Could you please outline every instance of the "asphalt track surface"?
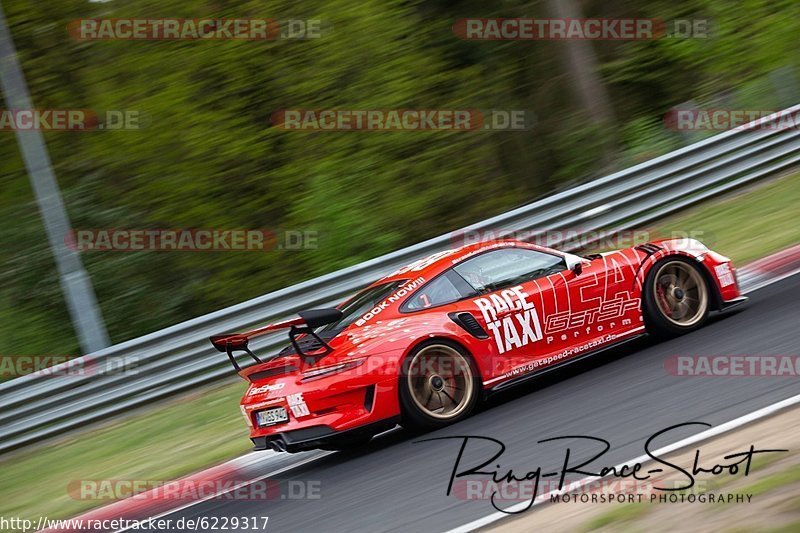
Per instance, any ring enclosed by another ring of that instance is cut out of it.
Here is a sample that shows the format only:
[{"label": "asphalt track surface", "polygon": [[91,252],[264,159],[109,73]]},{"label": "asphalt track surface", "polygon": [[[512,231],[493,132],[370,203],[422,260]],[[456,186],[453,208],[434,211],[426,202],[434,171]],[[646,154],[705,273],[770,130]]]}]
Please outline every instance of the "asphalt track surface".
[{"label": "asphalt track surface", "polygon": [[[397,429],[372,440],[369,446],[356,452],[282,454],[264,463],[264,474],[286,466],[287,470],[271,479],[317,483],[320,499],[278,499],[267,501],[209,500],[163,516],[174,520],[184,517],[269,517],[267,532],[446,531],[496,511],[488,500],[463,500],[445,493],[461,440],[449,440],[415,443],[422,438],[468,435],[486,436],[501,440],[507,448],[501,459],[501,466],[523,473],[542,465],[544,471],[557,471],[564,459],[565,447],[572,447],[573,458],[588,457],[598,448],[583,441],[537,444],[540,439],[570,435],[590,435],[611,441],[611,449],[594,466],[612,466],[642,455],[646,439],[658,431],[683,422],[700,421],[718,425],[800,393],[798,377],[680,377],[668,374],[663,363],[671,355],[797,355],[800,344],[800,275],[795,275],[750,294],[751,301],[742,309],[713,317],[703,329],[660,344],[646,337],[544,376],[492,399],[474,416],[446,429],[420,436]],[[653,450],[707,429],[697,426],[675,431],[654,443]],[[462,461],[465,465],[490,456],[490,448],[469,445]],[[744,451],[752,443],[741,443]]]}]

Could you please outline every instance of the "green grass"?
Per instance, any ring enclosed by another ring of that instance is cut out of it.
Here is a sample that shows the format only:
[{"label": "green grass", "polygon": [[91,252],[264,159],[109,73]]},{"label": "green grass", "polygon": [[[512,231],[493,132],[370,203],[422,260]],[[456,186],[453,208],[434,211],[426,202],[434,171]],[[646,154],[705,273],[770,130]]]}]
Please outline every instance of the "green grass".
[{"label": "green grass", "polygon": [[797,222],[798,205],[800,205],[800,172],[774,181],[754,190],[716,202],[699,205],[688,212],[665,220],[656,226],[655,232],[660,235],[669,235],[673,232],[698,232],[698,239],[711,248],[733,259],[738,266],[800,242],[800,226]]},{"label": "green grass", "polygon": [[631,503],[620,505],[616,508],[597,517],[590,520],[584,527],[584,531],[593,531],[608,526],[613,525],[617,528],[624,523],[630,522],[641,517],[649,511],[651,505],[644,503]]},{"label": "green grass", "polygon": [[[734,491],[735,494],[744,495],[751,495],[754,497],[767,493],[775,489],[800,482],[800,465],[794,465],[774,474],[764,477],[741,489]],[[772,453],[770,457],[755,457],[750,470],[751,476],[755,473],[780,459],[785,459],[782,455]],[[741,478],[729,476],[717,485],[717,489],[728,485]],[[725,507],[713,507],[714,512],[724,512]],[[800,498],[795,504],[800,503]],[[759,462],[755,461],[760,458]]]},{"label": "green grass", "polygon": [[750,470],[751,474],[759,471],[785,458],[785,455],[778,453],[765,454],[755,455],[751,461]]},{"label": "green grass", "polygon": [[[635,526],[635,521],[642,518],[652,507],[644,502],[636,504],[625,504],[588,521],[583,528],[587,532],[613,525],[615,529],[619,529],[621,525]],[[736,492],[736,494],[749,494],[755,497],[785,487],[797,484],[800,480],[800,465],[795,465],[783,471],[767,476]],[[789,502],[787,511],[796,512],[800,507],[800,497]],[[768,531],[800,531],[800,529],[792,529],[796,524]],[[774,461],[762,461],[758,468],[759,470]],[[719,507],[713,507],[716,512],[723,509]]]},{"label": "green grass", "polygon": [[771,528],[763,530],[768,533],[797,533],[800,529],[800,521],[795,521],[779,527],[775,528]]},{"label": "green grass", "polygon": [[[238,406],[244,383],[223,386],[154,406],[139,413],[89,432],[50,442],[46,446],[21,451],[0,460],[0,516],[17,516],[33,518],[43,515],[53,518],[66,517],[105,502],[75,501],[67,495],[67,484],[74,479],[170,479],[237,456],[249,449],[250,445]],[[705,231],[706,244],[736,260],[739,265],[800,241],[800,227],[795,218],[800,199],[800,173],[773,182],[734,198],[700,206],[683,215],[666,220],[657,229],[664,234],[673,231]],[[634,518],[644,506],[623,506],[591,522],[592,528]]]},{"label": "green grass", "polygon": [[75,500],[67,494],[67,485],[71,480],[98,479],[168,480],[240,455],[251,447],[238,405],[238,401],[245,386],[243,382],[216,387],[159,405],[108,425],[59,441],[53,441],[44,446],[18,452],[4,458],[0,463],[0,516],[28,518],[56,518],[72,516],[79,512],[108,502]]},{"label": "green grass", "polygon": [[737,492],[743,494],[750,494],[757,496],[785,486],[800,482],[800,465],[795,465],[790,468],[763,478]]},{"label": "green grass", "polygon": [[[755,455],[751,461],[750,470],[750,475],[752,476],[776,462],[785,459],[784,455],[776,453],[768,454]],[[747,479],[743,477],[744,472],[743,470],[736,476],[725,476],[721,478],[715,477],[705,480],[706,487],[703,492],[709,492],[718,491],[736,482],[741,479]]]}]

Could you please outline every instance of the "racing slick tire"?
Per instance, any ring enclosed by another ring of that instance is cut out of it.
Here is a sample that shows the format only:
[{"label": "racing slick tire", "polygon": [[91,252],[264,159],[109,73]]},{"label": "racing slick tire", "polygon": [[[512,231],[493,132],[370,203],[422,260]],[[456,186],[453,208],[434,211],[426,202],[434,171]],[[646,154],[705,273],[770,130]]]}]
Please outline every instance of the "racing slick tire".
[{"label": "racing slick tire", "polygon": [[474,360],[464,348],[456,343],[442,339],[431,339],[420,344],[413,349],[404,360],[400,377],[399,390],[401,413],[401,425],[409,430],[426,431],[443,427],[468,417],[478,403],[481,390],[481,381]]},{"label": "racing slick tire", "polygon": [[650,270],[645,279],[643,290],[643,314],[647,332],[659,338],[669,338],[684,334],[699,328],[707,319],[711,302],[710,289],[700,266],[688,258],[680,256],[671,256],[658,261]]}]

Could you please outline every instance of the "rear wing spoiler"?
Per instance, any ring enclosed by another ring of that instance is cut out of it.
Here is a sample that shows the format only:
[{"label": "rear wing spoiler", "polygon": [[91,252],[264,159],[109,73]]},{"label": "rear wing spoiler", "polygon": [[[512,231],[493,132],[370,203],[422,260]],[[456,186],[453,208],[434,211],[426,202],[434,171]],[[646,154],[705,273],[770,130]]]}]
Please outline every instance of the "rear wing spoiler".
[{"label": "rear wing spoiler", "polygon": [[[263,361],[251,351],[248,345],[251,338],[263,335],[273,331],[284,329],[289,329],[289,339],[297,354],[306,358],[317,358],[326,355],[332,351],[331,347],[314,332],[315,328],[338,321],[342,318],[342,311],[335,308],[325,308],[298,312],[298,317],[275,323],[242,333],[230,333],[211,336],[210,340],[213,346],[219,351],[227,354],[230,361],[238,373],[241,369],[233,354],[234,351],[242,351],[246,353],[257,363],[263,363]],[[297,335],[308,334],[320,343],[322,350],[310,354],[303,352],[296,340]]]}]

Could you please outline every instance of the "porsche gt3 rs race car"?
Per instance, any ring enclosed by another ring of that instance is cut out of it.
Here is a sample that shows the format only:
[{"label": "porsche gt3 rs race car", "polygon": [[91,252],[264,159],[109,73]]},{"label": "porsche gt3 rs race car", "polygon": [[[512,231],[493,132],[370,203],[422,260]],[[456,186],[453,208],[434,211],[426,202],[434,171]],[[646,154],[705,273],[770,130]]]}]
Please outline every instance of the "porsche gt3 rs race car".
[{"label": "porsche gt3 rs race car", "polygon": [[[583,257],[519,241],[498,241],[475,244],[434,254],[411,264],[370,285],[336,308],[300,311],[295,318],[243,333],[212,336],[212,344],[229,358],[249,386],[240,404],[256,448],[292,452],[314,448],[339,449],[368,441],[373,435],[400,424],[418,430],[436,429],[467,417],[485,395],[646,333],[668,338],[700,328],[710,312],[743,302],[731,261],[692,239],[656,241],[626,249]],[[262,361],[248,347],[249,338],[287,328],[291,343],[278,354]],[[241,369],[232,353],[245,350],[256,363]]]}]

